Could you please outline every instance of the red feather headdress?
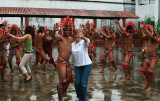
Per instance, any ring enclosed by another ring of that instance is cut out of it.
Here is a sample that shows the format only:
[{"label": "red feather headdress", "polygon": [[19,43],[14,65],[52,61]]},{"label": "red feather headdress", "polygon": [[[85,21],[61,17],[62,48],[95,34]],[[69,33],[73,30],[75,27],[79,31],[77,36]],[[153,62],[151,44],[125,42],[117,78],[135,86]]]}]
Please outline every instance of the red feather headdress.
[{"label": "red feather headdress", "polygon": [[133,34],[135,29],[135,26],[133,22],[129,22],[125,25],[124,29],[125,27],[125,32],[128,33],[130,32],[127,32],[127,26],[132,26],[132,32],[129,34]]},{"label": "red feather headdress", "polygon": [[86,26],[87,29],[89,26],[90,30],[90,32],[93,28],[93,23],[89,23],[89,21],[87,21]]},{"label": "red feather headdress", "polygon": [[45,33],[47,30],[47,26],[44,26]]},{"label": "red feather headdress", "polygon": [[5,26],[6,24],[7,26],[7,21],[5,20],[2,24]]},{"label": "red feather headdress", "polygon": [[9,30],[12,30],[10,29],[15,28],[17,32],[17,36],[20,30],[18,26],[19,25],[13,24],[12,24],[10,28],[9,26]]},{"label": "red feather headdress", "polygon": [[65,19],[60,22],[60,27],[61,35],[63,35],[63,29],[66,28],[70,28],[72,32],[72,37],[73,35],[74,30],[75,32],[75,26],[72,19],[71,19],[68,15]]},{"label": "red feather headdress", "polygon": [[[153,36],[154,34],[154,29],[152,25],[148,24],[146,24],[146,28],[150,31]],[[143,30],[142,31],[143,39],[149,38],[148,37],[146,33],[145,29]]]},{"label": "red feather headdress", "polygon": [[8,35],[8,30],[9,32],[8,28],[9,26],[8,21],[4,20],[6,21],[2,22],[2,26],[3,25],[5,26],[2,28],[0,28],[0,37],[4,36],[5,35],[3,34]]},{"label": "red feather headdress", "polygon": [[5,28],[7,28],[11,25],[7,23],[9,22],[5,20],[2,24],[4,25],[4,30],[8,30]]}]

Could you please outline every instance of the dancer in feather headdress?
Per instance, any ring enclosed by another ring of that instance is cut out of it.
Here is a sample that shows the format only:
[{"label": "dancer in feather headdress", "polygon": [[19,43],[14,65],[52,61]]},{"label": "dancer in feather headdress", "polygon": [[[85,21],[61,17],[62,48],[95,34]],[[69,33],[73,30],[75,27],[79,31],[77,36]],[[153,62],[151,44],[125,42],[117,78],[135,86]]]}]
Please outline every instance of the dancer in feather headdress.
[{"label": "dancer in feather headdress", "polygon": [[4,24],[0,24],[0,66],[1,80],[3,81],[7,81],[5,78],[5,74],[4,76],[5,72],[5,68],[7,68],[7,62],[5,57],[6,47],[7,43],[8,45],[8,37],[6,33],[5,32],[4,28]]},{"label": "dancer in feather headdress", "polygon": [[44,70],[45,64],[46,64],[48,60],[47,61],[47,57],[43,49],[43,39],[45,39],[45,32],[44,34],[45,30],[44,26],[40,26],[36,34],[35,35],[35,40],[36,40],[34,45],[35,49],[34,49],[36,56],[36,58],[34,64],[34,68],[33,72],[36,73],[36,69],[38,62],[42,61],[40,62],[42,63],[40,68],[38,72],[41,73],[46,73]]},{"label": "dancer in feather headdress", "polygon": [[150,91],[152,88],[152,86],[154,78],[154,69],[156,64],[158,60],[157,56],[158,44],[159,42],[160,44],[160,38],[158,38],[158,36],[154,30],[154,27],[153,29],[152,25],[144,23],[140,23],[141,32],[144,33],[145,31],[145,37],[143,34],[142,38],[145,39],[146,43],[145,44],[146,49],[145,47],[146,60],[145,58],[144,68],[142,67],[140,67],[141,71],[140,69],[139,72],[144,74],[146,78],[147,81],[147,85],[143,88],[146,88],[147,91]]},{"label": "dancer in feather headdress", "polygon": [[[66,92],[69,85],[73,80],[74,78],[72,75],[72,71],[70,65],[69,60],[71,52],[71,49],[72,37],[74,33],[75,27],[73,22],[71,18],[70,17],[66,17],[60,24],[57,23],[54,25],[52,35],[53,39],[57,40],[58,44],[58,51],[59,53],[57,61],[55,62],[56,66],[57,71],[58,69],[59,80],[59,84],[57,86],[58,93],[59,99],[59,101],[62,101],[62,98],[65,97],[72,97],[68,95],[67,96]],[[60,27],[60,29],[61,35],[56,35],[56,31],[60,30],[58,29],[59,25]]]},{"label": "dancer in feather headdress", "polygon": [[100,38],[104,39],[105,43],[104,49],[105,48],[103,51],[102,58],[101,56],[102,65],[102,69],[98,72],[103,73],[104,71],[104,70],[106,63],[106,59],[108,55],[109,57],[108,61],[114,66],[115,70],[115,74],[117,74],[117,68],[116,63],[113,57],[113,50],[115,42],[115,37],[116,37],[113,31],[113,30],[110,29],[109,26],[104,25],[103,28],[104,33],[103,31],[102,33],[102,30],[99,28],[97,32],[100,31],[99,32],[103,35],[101,36],[97,33],[97,34]]},{"label": "dancer in feather headdress", "polygon": [[96,58],[96,49],[94,45],[93,39],[96,33],[95,32],[95,28],[96,30],[95,25],[94,27],[92,23],[88,23],[90,22],[88,20],[85,26],[83,24],[82,27],[84,28],[84,32],[83,32],[85,36],[85,37],[89,38],[90,42],[90,44],[88,48],[88,53],[91,60],[92,60],[92,55],[93,53],[95,60]]},{"label": "dancer in feather headdress", "polygon": [[124,61],[122,61],[122,70],[123,70],[125,74],[125,78],[120,81],[124,82],[132,79],[131,70],[130,63],[129,65],[132,55],[133,57],[133,44],[132,46],[133,42],[133,38],[132,34],[134,33],[135,27],[134,23],[132,22],[128,22],[123,29],[122,27],[121,27],[118,20],[114,21],[116,22],[117,27],[121,34],[125,37],[125,41],[126,45],[125,44],[126,48],[125,46],[126,52]]},{"label": "dancer in feather headdress", "polygon": [[[11,69],[11,71],[9,75],[14,75],[14,71],[12,67],[12,61],[14,54],[16,57],[16,63],[19,69],[20,60],[21,62],[20,57],[20,47],[19,47],[21,44],[21,40],[13,39],[15,38],[10,38],[9,41],[10,45],[9,52],[8,60],[10,69]],[[19,31],[19,27],[15,24],[13,24],[10,28],[9,26],[10,34],[11,34],[15,36],[18,36]],[[19,70],[19,76],[22,76],[22,73],[20,69]]]}]

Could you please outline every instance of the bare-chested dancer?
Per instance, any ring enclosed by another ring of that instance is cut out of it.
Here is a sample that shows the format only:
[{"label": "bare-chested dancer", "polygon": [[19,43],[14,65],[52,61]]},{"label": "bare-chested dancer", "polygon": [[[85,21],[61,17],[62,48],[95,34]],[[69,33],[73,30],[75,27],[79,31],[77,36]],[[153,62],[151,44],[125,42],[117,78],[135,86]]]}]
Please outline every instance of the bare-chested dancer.
[{"label": "bare-chested dancer", "polygon": [[157,34],[154,31],[153,27],[151,25],[147,24],[147,25],[144,23],[140,23],[141,32],[145,32],[144,31],[146,32],[146,36],[142,36],[147,38],[144,40],[146,41],[145,46],[146,48],[145,49],[146,57],[144,65],[144,68],[141,67],[141,71],[145,76],[147,81],[147,85],[143,88],[146,88],[147,91],[150,91],[152,88],[152,86],[154,78],[154,69],[156,64],[158,60],[157,57],[158,43],[160,42],[160,38],[156,37]]},{"label": "bare-chested dancer", "polygon": [[65,17],[67,18],[63,20],[60,25],[61,31],[61,35],[56,35],[56,31],[60,30],[58,28],[59,26],[57,22],[56,25],[55,24],[53,30],[52,35],[53,39],[57,40],[58,44],[58,58],[56,62],[55,61],[56,67],[57,71],[58,69],[59,80],[59,84],[57,86],[58,93],[59,99],[59,101],[62,101],[62,98],[65,97],[72,97],[68,95],[67,96],[66,92],[69,85],[72,80],[73,80],[71,67],[70,66],[69,60],[71,52],[71,38],[68,37],[73,35],[74,25],[72,20],[68,17]]},{"label": "bare-chested dancer", "polygon": [[[18,65],[19,71],[19,76],[22,76],[22,73],[19,67],[20,61],[21,61],[20,58],[20,49],[21,41],[19,40],[13,39],[15,38],[11,38],[9,39],[10,45],[9,51],[10,49],[9,53],[8,62],[9,62],[9,66],[11,70],[10,74],[8,75],[14,75],[14,71],[12,67],[12,61],[14,54],[16,57],[16,64]],[[15,35],[13,36],[18,36],[19,28],[18,26],[13,24],[10,29],[10,34]]]},{"label": "bare-chested dancer", "polygon": [[38,31],[35,35],[35,41],[36,39],[35,44],[35,49],[36,59],[34,64],[34,68],[33,72],[36,73],[36,67],[39,61],[39,59],[41,56],[43,60],[41,66],[39,70],[39,73],[46,73],[44,71],[44,67],[47,61],[47,57],[43,49],[43,38],[45,34],[44,33],[44,27],[42,26],[40,26]]},{"label": "bare-chested dancer", "polygon": [[93,25],[92,24],[91,22],[90,24],[88,20],[85,26],[83,24],[82,27],[84,28],[84,32],[83,32],[86,37],[89,38],[90,42],[90,44],[88,48],[88,53],[91,60],[92,60],[92,55],[93,53],[95,60],[96,58],[96,49],[94,45],[93,39],[95,35],[95,33],[94,29],[95,29]]},{"label": "bare-chested dancer", "polygon": [[4,76],[5,72],[5,68],[7,68],[7,62],[5,58],[6,46],[8,43],[7,38],[9,37],[5,36],[5,33],[2,27],[5,25],[1,24],[0,25],[0,65],[1,79],[3,81],[7,81],[5,78],[5,74]]},{"label": "bare-chested dancer", "polygon": [[[142,48],[142,52],[140,56],[139,57],[141,61],[140,67],[141,66],[145,65],[144,64],[146,52],[145,54],[146,46],[146,44],[148,40],[148,34],[147,36],[146,32],[144,28],[139,28],[141,29],[140,32],[141,39],[142,41],[142,46],[143,44]],[[139,27],[143,27],[143,23],[141,21],[140,25],[142,25]]]},{"label": "bare-chested dancer", "polygon": [[120,81],[124,82],[132,79],[131,70],[130,63],[129,65],[132,55],[133,57],[133,44],[132,46],[133,42],[133,37],[132,35],[134,31],[135,27],[136,26],[132,23],[134,22],[128,22],[123,29],[122,27],[121,27],[118,20],[115,21],[118,29],[123,36],[125,36],[125,44],[126,48],[125,46],[126,52],[126,53],[124,61],[122,61],[122,68],[125,74],[125,78]]},{"label": "bare-chested dancer", "polygon": [[105,40],[105,43],[104,48],[105,48],[103,52],[102,59],[102,68],[99,72],[101,73],[104,72],[104,67],[105,69],[107,54],[109,57],[108,61],[114,66],[115,70],[115,74],[117,74],[117,68],[116,63],[113,57],[113,50],[115,42],[115,35],[113,31],[114,30],[112,30],[107,26],[103,26],[103,30],[106,32],[104,34],[100,28],[97,30],[104,36],[100,36],[97,32],[97,35],[101,38]]}]

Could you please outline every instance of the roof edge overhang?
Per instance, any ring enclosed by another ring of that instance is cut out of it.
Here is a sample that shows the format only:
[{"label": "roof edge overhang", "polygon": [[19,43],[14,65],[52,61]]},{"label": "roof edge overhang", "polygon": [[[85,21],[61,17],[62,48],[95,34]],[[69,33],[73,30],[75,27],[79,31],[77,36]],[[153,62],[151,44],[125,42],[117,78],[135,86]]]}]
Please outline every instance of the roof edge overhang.
[{"label": "roof edge overhang", "polygon": [[[80,18],[95,19],[138,19],[139,17],[132,13],[128,11],[114,11],[98,10],[91,10],[75,9],[65,9],[49,8],[34,8],[24,7],[26,8],[22,7],[0,7],[0,17],[41,17],[45,18],[43,17],[50,18],[66,18],[64,17],[68,16],[76,18]],[[108,12],[108,13],[110,12],[115,13],[113,12],[118,13],[116,12],[121,13],[126,13],[131,15],[127,17],[128,16],[110,16],[104,17],[106,16],[90,15],[86,16],[80,15],[66,15],[68,14],[60,15],[61,14],[57,15],[53,15],[47,14],[49,15],[45,14],[44,15],[42,14],[26,14],[26,12],[22,14],[23,13],[16,13],[14,10],[16,9],[22,9],[20,10],[24,9],[22,10],[26,9],[30,10],[34,9],[43,10],[41,11],[46,10],[55,10],[60,11],[58,10],[62,11],[65,10],[63,11],[67,10],[76,11],[86,12],[84,13],[92,11],[93,12]],[[12,12],[7,13],[6,11],[6,13],[2,13],[1,10],[3,9],[13,9]]]}]

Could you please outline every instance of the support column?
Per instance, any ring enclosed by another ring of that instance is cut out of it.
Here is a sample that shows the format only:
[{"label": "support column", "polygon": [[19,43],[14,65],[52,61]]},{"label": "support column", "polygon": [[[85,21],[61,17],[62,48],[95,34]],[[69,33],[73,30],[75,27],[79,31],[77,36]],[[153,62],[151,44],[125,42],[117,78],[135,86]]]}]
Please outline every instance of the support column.
[{"label": "support column", "polygon": [[23,17],[21,17],[21,30],[23,30]]},{"label": "support column", "polygon": [[93,19],[93,25],[96,29],[97,27],[97,20],[95,19]]},{"label": "support column", "polygon": [[29,17],[25,17],[25,26],[28,26],[29,24]]},{"label": "support column", "polygon": [[122,19],[123,21],[123,27],[124,27],[126,23],[126,19]]}]

